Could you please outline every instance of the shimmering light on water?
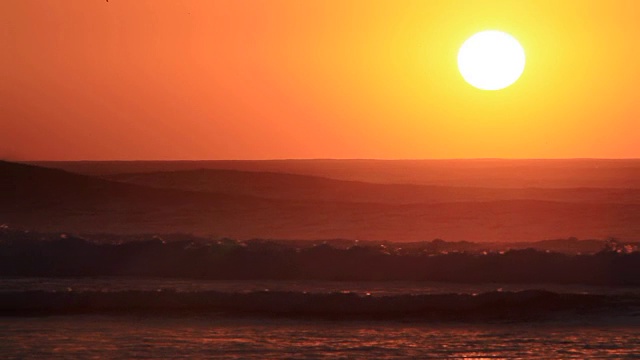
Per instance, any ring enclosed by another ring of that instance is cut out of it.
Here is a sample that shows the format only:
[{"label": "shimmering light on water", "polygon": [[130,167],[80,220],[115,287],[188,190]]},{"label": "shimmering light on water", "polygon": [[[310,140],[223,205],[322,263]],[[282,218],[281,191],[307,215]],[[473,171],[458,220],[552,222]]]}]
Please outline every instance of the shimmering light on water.
[{"label": "shimmering light on water", "polygon": [[193,358],[214,357],[234,359],[261,358],[315,358],[319,357],[383,359],[404,358],[464,358],[468,359],[559,358],[615,358],[632,357],[640,352],[640,341],[637,335],[637,324],[567,324],[551,323],[529,324],[525,323],[476,325],[462,324],[426,324],[387,322],[300,321],[277,319],[231,319],[211,317],[73,316],[17,318],[8,317],[0,318],[0,352],[4,358],[15,359],[30,357],[54,359],[81,358]]}]

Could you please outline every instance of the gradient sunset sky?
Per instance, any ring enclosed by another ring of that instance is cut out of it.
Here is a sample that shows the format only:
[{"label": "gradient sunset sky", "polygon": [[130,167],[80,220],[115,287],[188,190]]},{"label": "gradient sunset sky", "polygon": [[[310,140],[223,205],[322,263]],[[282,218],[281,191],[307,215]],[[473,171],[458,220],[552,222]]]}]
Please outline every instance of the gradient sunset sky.
[{"label": "gradient sunset sky", "polygon": [[[0,158],[26,160],[354,158],[571,158],[575,157],[640,158],[640,1],[326,1],[82,0],[6,0],[0,3]],[[515,84],[501,91],[482,91],[468,85],[457,70],[456,55],[461,44],[474,33],[491,28],[508,32],[520,41],[527,55],[525,72]]]}]

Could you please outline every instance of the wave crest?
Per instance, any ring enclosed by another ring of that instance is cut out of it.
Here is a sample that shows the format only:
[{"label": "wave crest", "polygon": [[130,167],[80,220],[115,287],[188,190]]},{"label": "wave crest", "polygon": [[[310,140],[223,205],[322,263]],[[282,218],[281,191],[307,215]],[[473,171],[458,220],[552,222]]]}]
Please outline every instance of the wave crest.
[{"label": "wave crest", "polygon": [[160,315],[189,313],[239,315],[244,316],[251,315],[285,317],[306,317],[336,319],[405,319],[473,321],[478,320],[525,320],[542,319],[561,314],[631,314],[640,309],[640,297],[633,295],[562,294],[543,290],[531,290],[515,292],[494,291],[476,295],[462,294],[404,295],[388,296],[363,296],[352,293],[330,293],[324,294],[296,292],[274,292],[228,293],[212,291],[196,292],[159,291],[83,292],[58,292],[32,291],[0,293],[0,315],[36,315],[102,313],[156,314]]}]

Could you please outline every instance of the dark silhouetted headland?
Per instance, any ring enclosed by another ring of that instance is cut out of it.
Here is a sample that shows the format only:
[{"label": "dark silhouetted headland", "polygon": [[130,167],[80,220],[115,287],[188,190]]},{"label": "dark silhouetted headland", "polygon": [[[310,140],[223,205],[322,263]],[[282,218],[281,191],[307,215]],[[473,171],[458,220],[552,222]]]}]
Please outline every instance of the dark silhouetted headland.
[{"label": "dark silhouetted headland", "polygon": [[304,239],[348,238],[365,240],[418,241],[440,238],[451,240],[518,242],[570,237],[603,239],[613,237],[629,241],[637,240],[640,233],[640,197],[638,188],[518,188],[474,188],[437,185],[376,184],[288,174],[202,170],[190,170],[185,172],[113,175],[108,179],[30,165],[1,162],[0,222],[37,231],[68,231],[76,233],[107,232],[117,234],[146,233],[192,233],[234,238],[243,240],[255,238]]}]

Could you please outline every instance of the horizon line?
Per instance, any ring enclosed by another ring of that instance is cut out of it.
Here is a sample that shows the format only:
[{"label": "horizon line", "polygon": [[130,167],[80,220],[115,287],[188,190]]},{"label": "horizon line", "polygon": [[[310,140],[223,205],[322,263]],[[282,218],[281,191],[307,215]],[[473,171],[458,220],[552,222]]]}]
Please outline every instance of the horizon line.
[{"label": "horizon line", "polygon": [[50,159],[35,159],[31,160],[23,159],[0,159],[1,161],[14,162],[26,162],[30,163],[43,162],[178,162],[227,161],[236,161],[240,162],[245,161],[347,161],[542,161],[590,160],[607,161],[634,160],[640,160],[640,157],[621,157],[617,158],[607,157],[583,157],[551,158],[513,158],[489,157],[467,158],[457,158],[452,158],[256,158],[234,159],[147,159]]}]

